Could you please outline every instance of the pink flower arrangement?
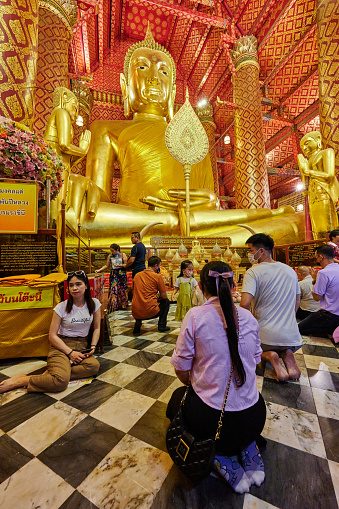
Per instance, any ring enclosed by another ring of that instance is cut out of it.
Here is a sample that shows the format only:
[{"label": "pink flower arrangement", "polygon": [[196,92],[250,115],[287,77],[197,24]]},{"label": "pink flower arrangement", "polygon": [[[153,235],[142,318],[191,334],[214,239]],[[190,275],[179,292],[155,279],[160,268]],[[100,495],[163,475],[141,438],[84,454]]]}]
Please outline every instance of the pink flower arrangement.
[{"label": "pink flower arrangement", "polygon": [[[32,132],[28,131],[26,127],[11,120],[0,116],[0,178],[6,178],[34,180],[46,182],[47,172],[51,177],[51,200],[57,196],[62,185],[62,180],[61,176],[65,168],[62,161],[42,137]],[[39,206],[45,205],[42,188],[39,194]]]}]

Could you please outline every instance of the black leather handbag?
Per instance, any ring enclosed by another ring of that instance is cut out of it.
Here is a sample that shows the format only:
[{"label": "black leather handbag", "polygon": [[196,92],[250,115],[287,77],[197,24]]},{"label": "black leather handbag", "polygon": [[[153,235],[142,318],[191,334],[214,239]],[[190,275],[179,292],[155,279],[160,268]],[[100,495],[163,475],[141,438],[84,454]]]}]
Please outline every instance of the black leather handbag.
[{"label": "black leather handbag", "polygon": [[166,435],[166,444],[168,452],[174,463],[178,466],[185,476],[195,483],[200,482],[209,475],[213,467],[216,447],[216,442],[220,437],[220,432],[222,425],[222,420],[227,400],[228,395],[233,372],[233,366],[232,366],[224,398],[223,406],[221,412],[215,436],[201,440],[195,438],[187,429],[183,421],[182,409],[190,386],[188,386],[180,404],[179,412],[171,422]]}]

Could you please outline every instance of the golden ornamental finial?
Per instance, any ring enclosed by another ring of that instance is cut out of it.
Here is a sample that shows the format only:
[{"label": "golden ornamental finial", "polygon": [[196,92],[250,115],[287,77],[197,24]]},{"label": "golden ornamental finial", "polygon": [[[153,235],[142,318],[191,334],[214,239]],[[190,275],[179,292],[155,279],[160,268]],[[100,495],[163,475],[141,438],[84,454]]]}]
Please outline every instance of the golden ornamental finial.
[{"label": "golden ornamental finial", "polygon": [[150,23],[148,20],[147,28],[145,36],[144,41],[151,41],[155,42],[151,29],[150,24]]},{"label": "golden ornamental finial", "polygon": [[189,101],[188,86],[186,89],[186,101],[176,114],[168,125],[165,132],[165,144],[171,156],[182,164],[185,181],[186,207],[186,218],[184,222],[179,225],[181,229],[186,229],[186,236],[190,237],[190,188],[189,184],[191,168],[191,165],[202,161],[206,156],[209,150],[209,141],[205,129],[194,111]]},{"label": "golden ornamental finial", "polygon": [[184,165],[187,164],[191,165],[199,162],[207,155],[209,148],[209,143],[207,135],[203,126],[191,105],[189,101],[188,92],[186,88],[186,100],[184,104],[175,115],[166,128],[165,137],[165,142],[168,150],[173,157]]}]

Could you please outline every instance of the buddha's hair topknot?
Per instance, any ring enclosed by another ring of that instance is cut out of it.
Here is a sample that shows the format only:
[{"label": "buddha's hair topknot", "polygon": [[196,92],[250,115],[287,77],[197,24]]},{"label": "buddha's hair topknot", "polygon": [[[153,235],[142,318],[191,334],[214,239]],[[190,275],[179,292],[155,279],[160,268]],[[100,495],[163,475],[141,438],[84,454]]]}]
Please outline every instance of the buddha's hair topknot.
[{"label": "buddha's hair topknot", "polygon": [[142,48],[147,48],[152,50],[161,51],[169,57],[171,63],[172,73],[172,84],[175,85],[176,81],[176,69],[174,59],[165,47],[155,41],[148,23],[145,39],[134,44],[130,47],[126,54],[124,62],[124,73],[127,83],[129,78],[129,68],[131,59],[133,54],[137,49]]}]

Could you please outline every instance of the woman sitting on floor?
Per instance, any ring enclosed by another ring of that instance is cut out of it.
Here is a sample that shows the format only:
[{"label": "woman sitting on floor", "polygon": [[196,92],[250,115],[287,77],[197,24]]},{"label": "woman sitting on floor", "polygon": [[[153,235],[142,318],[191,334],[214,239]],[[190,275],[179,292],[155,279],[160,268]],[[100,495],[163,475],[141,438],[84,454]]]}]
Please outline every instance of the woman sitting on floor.
[{"label": "woman sitting on floor", "polygon": [[[100,302],[96,299],[91,297],[88,278],[83,271],[68,273],[68,281],[69,298],[55,306],[49,332],[50,347],[47,360],[47,371],[40,375],[29,375],[21,374],[3,381],[0,385],[0,393],[21,387],[27,387],[28,392],[61,392],[67,388],[70,379],[80,379],[97,374],[100,366],[98,360],[93,357],[100,333]],[[90,350],[87,348],[87,338],[92,321],[94,327]]]},{"label": "woman sitting on floor", "polygon": [[[251,484],[261,485],[265,476],[263,463],[256,442],[264,426],[266,417],[266,409],[264,401],[257,388],[256,379],[256,363],[261,362],[261,352],[258,323],[249,311],[242,308],[235,309],[231,293],[233,282],[233,274],[229,265],[218,261],[212,261],[203,267],[200,277],[203,293],[208,300],[201,306],[189,310],[183,321],[171,362],[180,381],[191,386],[182,409],[184,423],[190,433],[198,439],[205,439],[215,435],[232,365],[234,369],[224,415],[220,438],[216,443],[217,451],[214,462],[216,473],[229,483],[236,492],[241,493],[248,492]],[[178,412],[186,387],[179,387],[173,394],[167,408],[167,416],[171,421]]]}]

